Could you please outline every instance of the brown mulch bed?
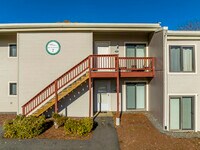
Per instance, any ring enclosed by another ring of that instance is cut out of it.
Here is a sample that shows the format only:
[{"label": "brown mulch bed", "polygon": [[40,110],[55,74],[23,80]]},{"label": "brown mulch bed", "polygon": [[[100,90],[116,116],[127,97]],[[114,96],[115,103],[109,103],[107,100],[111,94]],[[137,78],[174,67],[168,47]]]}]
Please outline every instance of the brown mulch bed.
[{"label": "brown mulch bed", "polygon": [[54,126],[51,127],[43,133],[36,138],[43,139],[57,139],[62,140],[60,139],[65,140],[87,140],[91,138],[92,134],[92,133],[87,134],[89,135],[81,136],[74,136],[66,135],[64,129],[64,127],[60,127],[57,129],[56,130]]},{"label": "brown mulch bed", "polygon": [[0,114],[0,125],[1,127],[6,120],[14,119],[16,116],[15,114]]},{"label": "brown mulch bed", "polygon": [[199,150],[200,148],[200,139],[196,138],[192,138],[188,139],[184,138],[175,138],[161,133],[155,128],[144,114],[140,113],[133,114],[129,113],[131,114],[123,114],[121,120],[121,126],[117,127],[116,127],[118,135],[121,150],[135,150],[133,149],[140,150],[169,150]]}]

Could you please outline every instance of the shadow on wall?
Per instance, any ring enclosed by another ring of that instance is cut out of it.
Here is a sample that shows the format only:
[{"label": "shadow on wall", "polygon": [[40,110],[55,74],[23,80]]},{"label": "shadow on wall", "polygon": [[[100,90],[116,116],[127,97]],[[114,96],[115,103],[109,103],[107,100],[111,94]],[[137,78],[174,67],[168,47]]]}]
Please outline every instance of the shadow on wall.
[{"label": "shadow on wall", "polygon": [[[100,104],[107,102],[105,99],[108,98],[110,100],[109,105],[108,111],[116,111],[117,109],[117,94],[116,89],[117,91],[116,83],[116,79],[112,79],[111,78],[107,79],[94,79],[93,85],[94,89],[93,102],[93,111],[94,111],[93,115],[97,114],[99,112],[108,112],[104,110],[102,110],[102,105]],[[119,96],[120,102],[122,99],[122,81],[120,81],[120,87]],[[122,104],[120,107],[120,110],[122,110]],[[105,98],[104,100],[102,99]]]},{"label": "shadow on wall", "polygon": [[[67,111],[70,104],[71,104],[81,97],[89,90],[88,87],[88,81],[86,81],[86,82],[82,84],[63,98],[58,102],[58,112],[64,115],[64,116],[68,116]],[[53,112],[55,112],[55,105],[52,106],[52,107],[47,110],[44,114],[46,117],[51,117]],[[85,107],[84,108],[81,104],[81,107],[76,110],[84,109]],[[77,105],[78,108],[80,105]]]}]

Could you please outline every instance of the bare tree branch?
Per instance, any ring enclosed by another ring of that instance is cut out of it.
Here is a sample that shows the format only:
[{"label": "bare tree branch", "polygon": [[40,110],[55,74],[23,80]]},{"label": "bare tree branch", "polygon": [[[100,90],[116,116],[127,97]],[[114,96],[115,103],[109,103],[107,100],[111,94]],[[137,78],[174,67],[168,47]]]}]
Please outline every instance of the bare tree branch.
[{"label": "bare tree branch", "polygon": [[189,22],[184,25],[179,26],[178,29],[178,30],[189,31],[200,31],[200,21],[191,21]]}]

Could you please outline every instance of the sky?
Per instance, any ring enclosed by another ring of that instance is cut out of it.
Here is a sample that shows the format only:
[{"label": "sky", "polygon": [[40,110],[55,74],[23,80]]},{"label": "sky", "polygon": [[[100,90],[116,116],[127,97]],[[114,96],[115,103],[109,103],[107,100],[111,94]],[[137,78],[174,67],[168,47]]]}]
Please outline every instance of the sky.
[{"label": "sky", "polygon": [[175,30],[179,27],[186,24],[188,22],[200,20],[200,0],[0,0],[0,23],[49,23],[62,22],[65,20],[70,20],[70,22],[91,23],[156,23],[161,22],[161,26],[168,26],[170,30]]}]

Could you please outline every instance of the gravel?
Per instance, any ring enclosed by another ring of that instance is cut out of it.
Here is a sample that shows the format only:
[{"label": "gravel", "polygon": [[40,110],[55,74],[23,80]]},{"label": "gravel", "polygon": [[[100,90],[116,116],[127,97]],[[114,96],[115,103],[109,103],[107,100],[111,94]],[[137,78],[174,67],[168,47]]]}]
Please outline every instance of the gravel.
[{"label": "gravel", "polygon": [[149,112],[144,112],[144,113],[154,126],[154,127],[160,131],[161,133],[177,138],[200,138],[200,132],[189,131],[187,132],[188,131],[183,132],[179,131],[181,132],[173,131],[169,131],[163,130],[162,126],[160,124],[156,118]]}]

